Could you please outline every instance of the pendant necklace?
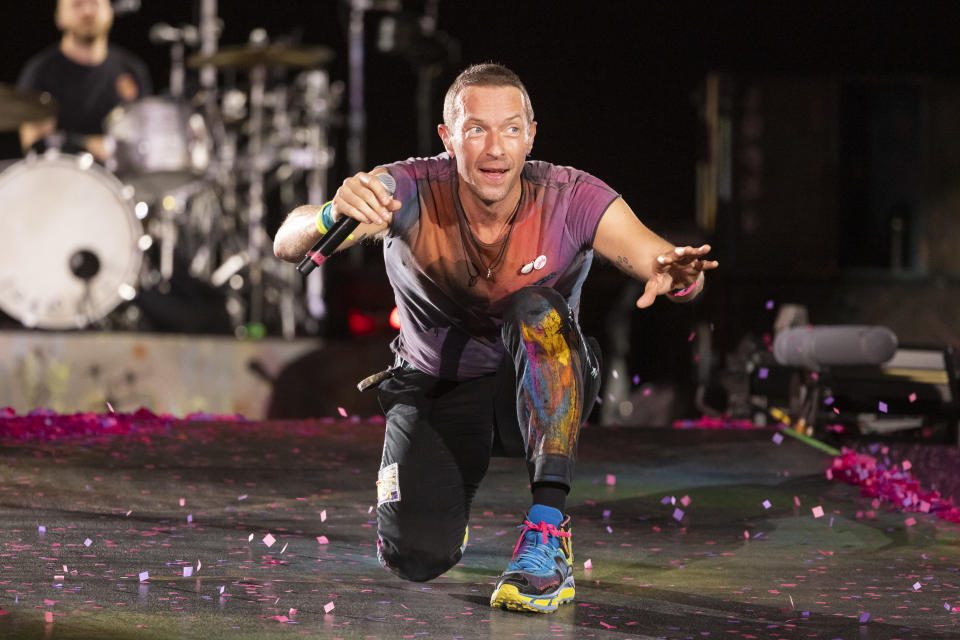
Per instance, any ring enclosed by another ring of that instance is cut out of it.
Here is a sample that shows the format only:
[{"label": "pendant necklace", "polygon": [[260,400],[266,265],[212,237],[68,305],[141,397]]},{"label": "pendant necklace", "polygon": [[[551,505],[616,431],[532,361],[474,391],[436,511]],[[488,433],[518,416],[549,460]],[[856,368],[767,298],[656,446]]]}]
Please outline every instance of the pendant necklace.
[{"label": "pendant necklace", "polygon": [[[468,286],[473,287],[481,274],[490,282],[495,282],[494,275],[501,265],[505,257],[508,244],[514,228],[514,223],[523,199],[523,186],[521,181],[521,192],[515,208],[506,224],[508,228],[507,233],[494,260],[488,264],[485,262],[483,252],[480,245],[483,244],[475,236],[465,215],[463,215],[467,232],[464,233],[464,223],[460,224],[461,239],[468,268]],[[480,264],[480,268],[475,265],[467,254],[466,247],[467,242],[471,245]],[[470,265],[477,271],[471,272]]]}]

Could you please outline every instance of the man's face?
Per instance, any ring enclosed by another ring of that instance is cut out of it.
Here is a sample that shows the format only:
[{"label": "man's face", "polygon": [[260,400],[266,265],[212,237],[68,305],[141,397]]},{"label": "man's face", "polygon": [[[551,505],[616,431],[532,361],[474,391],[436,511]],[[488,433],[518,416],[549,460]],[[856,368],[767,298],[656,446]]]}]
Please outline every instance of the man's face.
[{"label": "man's face", "polygon": [[440,125],[439,131],[446,150],[456,158],[460,180],[475,197],[488,206],[503,201],[519,188],[520,178],[526,155],[532,148],[537,123],[526,121],[523,96],[520,90],[511,86],[470,86],[463,90],[457,98],[457,118],[453,126]]},{"label": "man's face", "polygon": [[59,0],[56,13],[56,24],[63,33],[71,35],[81,41],[90,42],[107,35],[112,25],[113,11],[109,0]]}]

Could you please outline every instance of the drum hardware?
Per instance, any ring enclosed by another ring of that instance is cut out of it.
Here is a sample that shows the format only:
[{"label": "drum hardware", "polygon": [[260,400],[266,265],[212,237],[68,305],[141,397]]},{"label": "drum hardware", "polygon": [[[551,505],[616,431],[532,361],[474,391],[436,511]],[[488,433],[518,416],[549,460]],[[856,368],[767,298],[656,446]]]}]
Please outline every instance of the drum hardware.
[{"label": "drum hardware", "polygon": [[56,117],[57,113],[56,102],[49,93],[40,93],[18,89],[0,82],[0,132],[16,131],[22,124]]}]

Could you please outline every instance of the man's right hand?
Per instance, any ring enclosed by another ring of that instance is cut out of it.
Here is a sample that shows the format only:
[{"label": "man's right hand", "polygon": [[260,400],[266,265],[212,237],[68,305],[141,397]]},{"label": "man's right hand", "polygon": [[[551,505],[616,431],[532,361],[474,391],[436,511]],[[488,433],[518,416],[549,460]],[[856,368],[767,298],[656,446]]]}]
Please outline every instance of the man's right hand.
[{"label": "man's right hand", "polygon": [[357,220],[362,224],[384,226],[389,224],[393,213],[401,208],[401,203],[390,195],[382,184],[374,175],[387,172],[381,169],[370,173],[360,172],[346,179],[338,189],[334,197],[331,214],[334,222],[344,215]]}]

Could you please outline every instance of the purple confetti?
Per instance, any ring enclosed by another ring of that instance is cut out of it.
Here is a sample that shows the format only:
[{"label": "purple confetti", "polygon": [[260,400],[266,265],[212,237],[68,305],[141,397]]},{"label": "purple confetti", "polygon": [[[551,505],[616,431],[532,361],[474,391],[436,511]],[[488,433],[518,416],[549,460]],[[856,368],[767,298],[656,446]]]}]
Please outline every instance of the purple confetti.
[{"label": "purple confetti", "polygon": [[760,368],[758,373],[758,377],[761,379],[767,379],[769,375],[769,369],[767,368]]}]

